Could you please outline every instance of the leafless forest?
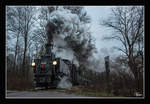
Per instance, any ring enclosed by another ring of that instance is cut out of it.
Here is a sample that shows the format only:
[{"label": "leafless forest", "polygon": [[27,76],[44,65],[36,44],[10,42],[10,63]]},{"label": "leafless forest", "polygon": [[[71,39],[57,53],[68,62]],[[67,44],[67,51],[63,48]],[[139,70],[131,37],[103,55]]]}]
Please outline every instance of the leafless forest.
[{"label": "leafless forest", "polygon": [[[89,28],[91,28],[86,24],[90,24],[92,20],[85,9],[81,6],[7,6],[6,9],[6,57],[7,61],[6,65],[7,75],[7,90],[26,90],[33,89],[33,71],[31,65],[33,59],[39,57],[44,54],[45,50],[44,44],[49,40],[46,34],[47,30],[46,26],[51,20],[55,23],[57,28],[56,35],[53,41],[55,41],[61,44],[67,44],[65,48],[68,54],[59,54],[62,58],[66,58],[70,60],[74,59],[78,67],[79,73],[82,77],[81,78],[80,88],[82,89],[81,92],[94,92],[95,96],[129,96],[135,96],[135,93],[143,94],[143,88],[144,62],[144,7],[139,6],[119,7],[112,8],[111,15],[112,16],[107,19],[102,20],[102,22],[98,21],[101,25],[112,30],[114,32],[108,36],[104,36],[104,39],[101,41],[108,41],[115,40],[120,42],[120,46],[114,48],[121,53],[117,57],[113,59],[109,58],[108,62],[104,62],[104,71],[96,72],[94,69],[102,70],[100,66],[102,65],[101,61],[102,59],[94,59],[93,54],[96,54],[97,48],[95,45],[95,40],[92,35]],[[59,46],[57,51],[61,51],[63,47]],[[104,55],[103,60],[107,58]],[[63,39],[58,38],[58,36],[62,37]]]}]

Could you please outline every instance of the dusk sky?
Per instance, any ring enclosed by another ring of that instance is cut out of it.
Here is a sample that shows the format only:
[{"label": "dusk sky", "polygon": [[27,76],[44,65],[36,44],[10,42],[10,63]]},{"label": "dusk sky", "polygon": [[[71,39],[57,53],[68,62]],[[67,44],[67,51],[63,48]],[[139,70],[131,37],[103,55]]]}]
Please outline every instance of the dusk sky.
[{"label": "dusk sky", "polygon": [[106,56],[104,55],[110,55],[110,52],[112,56],[117,55],[115,54],[120,53],[116,50],[113,50],[113,46],[117,46],[118,44],[118,42],[116,41],[110,41],[102,40],[103,37],[112,33],[113,32],[109,31],[111,30],[101,25],[100,26],[100,22],[101,22],[111,16],[111,8],[113,8],[116,6],[85,6],[85,8],[87,12],[90,16],[92,20],[91,23],[91,28],[92,36],[95,38],[96,46],[98,53],[98,54]]}]

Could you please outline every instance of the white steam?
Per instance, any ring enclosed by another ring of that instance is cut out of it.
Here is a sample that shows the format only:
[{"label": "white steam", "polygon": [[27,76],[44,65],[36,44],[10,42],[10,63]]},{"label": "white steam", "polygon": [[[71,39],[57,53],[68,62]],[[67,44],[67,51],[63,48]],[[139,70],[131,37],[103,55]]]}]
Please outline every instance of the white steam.
[{"label": "white steam", "polygon": [[[59,27],[61,27],[60,30],[63,34],[59,34],[62,35],[60,36],[64,38],[68,35],[72,34],[76,34],[77,30],[79,27],[80,20],[79,19],[77,15],[76,14],[72,14],[70,10],[65,9],[61,8],[59,8],[59,9],[55,11],[50,14],[50,21],[57,20],[61,21],[64,23]],[[55,23],[53,24],[57,25],[59,24]]]},{"label": "white steam", "polygon": [[63,59],[66,59],[72,62],[73,62],[78,68],[79,64],[75,56],[74,57],[74,53],[72,49],[67,45],[66,41],[64,41],[64,39],[58,35],[56,33],[54,37],[53,36],[54,47],[52,51],[54,54],[55,52],[56,57],[59,57]]},{"label": "white steam", "polygon": [[64,76],[59,83],[58,82],[57,88],[64,89],[71,89],[72,87],[72,83],[68,80],[70,79],[66,76]]},{"label": "white steam", "polygon": [[80,24],[80,21],[77,15],[75,14],[73,14],[70,12],[71,11],[66,9],[60,8],[59,9],[55,11],[50,14],[50,22],[53,22],[56,26],[58,25],[56,21],[56,24],[54,20],[57,20],[62,22],[61,26],[58,26],[62,28],[58,28],[59,32],[59,34],[53,34],[53,39],[54,45],[53,52],[55,53],[56,57],[59,57],[63,59],[67,59],[72,62],[78,67],[79,65],[79,63],[74,54],[74,51],[69,47],[67,43],[64,39],[66,36],[72,35],[76,35]]}]

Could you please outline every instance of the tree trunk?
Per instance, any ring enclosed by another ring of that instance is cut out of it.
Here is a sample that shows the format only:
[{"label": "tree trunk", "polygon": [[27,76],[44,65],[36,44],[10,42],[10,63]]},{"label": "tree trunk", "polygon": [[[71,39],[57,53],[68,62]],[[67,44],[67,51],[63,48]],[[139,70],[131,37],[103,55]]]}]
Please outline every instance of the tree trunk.
[{"label": "tree trunk", "polygon": [[134,76],[135,80],[135,87],[136,91],[139,91],[140,90],[139,83],[139,77],[137,67],[135,66],[136,65],[131,62],[129,65],[130,69],[132,72]]},{"label": "tree trunk", "polygon": [[18,52],[18,44],[19,38],[18,40],[19,36],[19,31],[17,35],[17,40],[15,50],[15,57],[13,69],[15,70],[16,68],[16,59]]},{"label": "tree trunk", "polygon": [[26,57],[27,45],[27,32],[25,35],[25,41],[24,39],[25,45],[24,46],[24,50],[23,63],[22,67],[24,68],[22,68],[23,74],[24,78],[25,77],[25,73],[26,63]]},{"label": "tree trunk", "polygon": [[[19,28],[17,36],[17,40],[15,50],[15,57],[13,69],[15,70],[16,68],[16,59],[18,52],[18,44],[20,31],[20,20],[18,21],[19,23]],[[20,11],[19,13],[19,17],[20,17]],[[20,19],[21,18],[19,18],[19,19]]]}]

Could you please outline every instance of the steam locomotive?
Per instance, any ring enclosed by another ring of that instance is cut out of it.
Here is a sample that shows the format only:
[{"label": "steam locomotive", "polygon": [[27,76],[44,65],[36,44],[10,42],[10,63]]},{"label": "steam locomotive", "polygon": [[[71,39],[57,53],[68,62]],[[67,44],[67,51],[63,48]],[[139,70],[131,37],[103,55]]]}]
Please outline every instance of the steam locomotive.
[{"label": "steam locomotive", "polygon": [[72,84],[74,85],[78,84],[78,80],[77,79],[78,73],[77,68],[73,63],[68,60],[55,57],[55,56],[52,51],[53,44],[49,43],[51,44],[46,44],[46,52],[43,56],[42,55],[40,59],[34,59],[33,63],[32,61],[32,66],[34,74],[34,82],[35,88],[40,87],[45,87],[46,89],[49,88],[56,88],[60,80],[65,76],[67,76]]}]

